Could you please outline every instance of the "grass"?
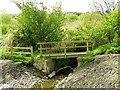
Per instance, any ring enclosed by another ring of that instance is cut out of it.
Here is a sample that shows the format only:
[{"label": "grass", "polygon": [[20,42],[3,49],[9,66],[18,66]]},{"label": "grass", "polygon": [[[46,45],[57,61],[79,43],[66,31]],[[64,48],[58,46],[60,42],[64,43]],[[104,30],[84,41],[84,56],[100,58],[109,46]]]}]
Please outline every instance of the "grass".
[{"label": "grass", "polygon": [[2,59],[14,60],[13,61],[17,63],[15,64],[20,64],[24,63],[27,64],[32,62],[33,60],[33,58],[27,58],[22,55],[11,55],[5,54],[0,57]]},{"label": "grass", "polygon": [[97,48],[89,52],[83,59],[83,60],[85,63],[91,61],[94,56],[99,55],[113,53],[120,53],[120,47],[118,43],[110,43],[100,46]]}]

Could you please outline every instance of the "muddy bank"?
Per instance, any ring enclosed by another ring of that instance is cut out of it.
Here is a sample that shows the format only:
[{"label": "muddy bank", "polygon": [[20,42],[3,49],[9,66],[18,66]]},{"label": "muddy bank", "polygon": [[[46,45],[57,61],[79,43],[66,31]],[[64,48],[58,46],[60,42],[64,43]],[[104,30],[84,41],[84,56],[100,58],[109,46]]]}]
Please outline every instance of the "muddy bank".
[{"label": "muddy bank", "polygon": [[93,61],[82,67],[77,67],[75,71],[70,75],[62,80],[62,81],[57,84],[55,88],[118,88],[120,84],[118,77],[118,61],[120,61],[120,54],[113,54],[111,55],[99,55],[94,58],[94,61]]}]

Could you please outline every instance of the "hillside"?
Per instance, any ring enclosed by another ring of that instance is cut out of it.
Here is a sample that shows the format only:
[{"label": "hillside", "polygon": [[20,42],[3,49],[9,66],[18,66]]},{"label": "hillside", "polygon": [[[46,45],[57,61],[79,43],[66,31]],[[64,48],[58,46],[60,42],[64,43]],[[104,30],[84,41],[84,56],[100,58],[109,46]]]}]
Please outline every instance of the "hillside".
[{"label": "hillside", "polygon": [[118,88],[119,84],[118,75],[118,61],[120,58],[120,54],[110,54],[108,55],[99,55],[94,58],[94,61],[93,61],[82,67],[77,67],[75,71],[67,77],[62,80],[61,82],[56,85],[56,88]]}]

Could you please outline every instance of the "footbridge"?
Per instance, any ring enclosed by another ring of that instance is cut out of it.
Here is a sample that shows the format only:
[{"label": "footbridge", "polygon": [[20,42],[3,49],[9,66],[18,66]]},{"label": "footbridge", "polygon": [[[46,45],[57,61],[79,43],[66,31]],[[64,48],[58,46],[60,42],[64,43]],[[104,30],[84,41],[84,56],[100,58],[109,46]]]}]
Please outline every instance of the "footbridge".
[{"label": "footbridge", "polygon": [[59,42],[42,42],[38,43],[38,48],[39,46],[38,50],[40,51],[40,57],[44,57],[57,58],[67,58],[78,57],[80,55],[86,55],[89,51],[89,50],[93,49],[94,46],[92,42],[90,41],[63,41]]}]

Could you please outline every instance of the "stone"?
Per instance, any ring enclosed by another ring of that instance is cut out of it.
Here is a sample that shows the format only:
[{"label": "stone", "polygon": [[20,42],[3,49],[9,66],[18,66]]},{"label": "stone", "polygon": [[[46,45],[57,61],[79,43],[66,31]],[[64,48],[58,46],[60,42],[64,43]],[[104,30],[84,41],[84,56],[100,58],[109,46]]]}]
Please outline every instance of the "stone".
[{"label": "stone", "polygon": [[[72,87],[73,88],[77,88],[75,87],[80,88],[118,88],[119,83],[118,72],[118,58],[120,58],[120,54],[114,54],[112,55],[99,55],[94,57],[94,61],[92,61],[86,64],[85,66],[81,67],[80,66],[76,68],[75,72],[72,73],[72,75],[68,76],[66,80],[65,78],[64,81],[63,81],[56,85],[58,86],[54,88],[60,88],[64,86],[64,87],[68,88]],[[76,79],[77,76],[77,81]]]},{"label": "stone", "polygon": [[50,74],[54,69],[55,65],[54,61],[52,59],[48,59],[46,60],[34,60],[33,65],[34,67],[40,70],[43,70],[47,73],[45,74]]},{"label": "stone", "polygon": [[82,65],[83,63],[82,57],[77,57],[78,67]]},{"label": "stone", "polygon": [[30,89],[33,84],[33,82],[38,82],[42,79],[41,78],[33,75],[34,72],[36,72],[36,69],[32,67],[29,67],[28,65],[28,67],[24,65],[19,65],[15,64],[12,60],[0,60],[0,67],[3,67],[1,68],[0,68],[1,72],[0,73],[0,90],[3,88],[27,88],[29,87]]},{"label": "stone", "polygon": [[51,78],[56,75],[56,72],[54,70],[52,73],[47,76],[50,78]]}]

